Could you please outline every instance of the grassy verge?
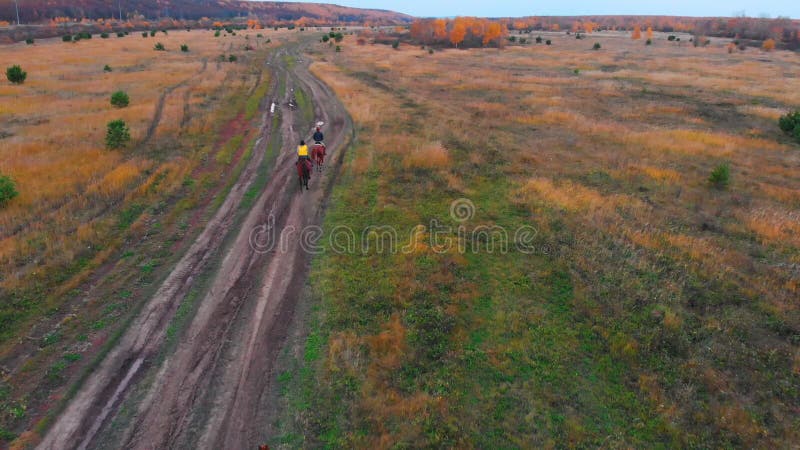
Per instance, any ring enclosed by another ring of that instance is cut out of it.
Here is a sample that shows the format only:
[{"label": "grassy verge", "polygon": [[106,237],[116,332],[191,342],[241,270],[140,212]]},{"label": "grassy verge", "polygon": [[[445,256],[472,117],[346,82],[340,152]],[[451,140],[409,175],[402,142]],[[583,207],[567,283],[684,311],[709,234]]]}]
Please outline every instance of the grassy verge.
[{"label": "grassy verge", "polygon": [[[546,447],[701,447],[784,446],[797,440],[800,421],[792,412],[800,406],[800,323],[792,274],[779,267],[797,260],[797,241],[779,241],[752,220],[752,207],[775,213],[767,219],[782,223],[795,198],[778,188],[800,189],[779,167],[797,150],[782,143],[773,123],[760,118],[764,110],[750,108],[759,77],[722,53],[684,54],[682,48],[661,49],[645,56],[648,69],[620,57],[642,49],[612,38],[601,47],[620,50],[588,60],[578,41],[557,40],[557,48],[442,53],[434,57],[415,50],[396,52],[377,46],[353,47],[333,63],[318,63],[316,72],[341,96],[354,119],[359,137],[347,157],[325,219],[324,251],[313,263],[310,282],[313,304],[302,353],[278,379],[283,398],[273,445],[279,448],[309,447],[352,448],[429,447],[527,448]],[[722,77],[718,65],[737,68],[737,87],[725,94],[725,104],[708,105],[672,82],[671,73],[686,60],[708,78]],[[708,186],[708,175],[724,156],[742,179],[723,192]],[[647,90],[599,68],[622,64],[626,79],[647,80]],[[342,251],[342,230],[355,230],[355,250]],[[729,103],[756,113],[731,122]],[[376,244],[393,242],[407,251],[379,251]],[[592,101],[601,86],[611,103]],[[393,226],[396,238],[372,227]],[[649,111],[648,127],[639,111]],[[508,242],[507,252],[495,245]],[[583,67],[580,79],[572,69]]]}]

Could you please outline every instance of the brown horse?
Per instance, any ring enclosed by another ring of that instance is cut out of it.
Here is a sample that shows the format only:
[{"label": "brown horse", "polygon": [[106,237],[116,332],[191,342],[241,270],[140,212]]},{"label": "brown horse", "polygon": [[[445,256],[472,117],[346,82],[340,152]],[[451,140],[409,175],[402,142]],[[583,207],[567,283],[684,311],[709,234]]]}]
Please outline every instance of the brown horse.
[{"label": "brown horse", "polygon": [[309,158],[304,158],[298,160],[296,164],[301,190],[304,186],[307,190],[309,189],[308,184],[310,177],[312,169],[312,162]]},{"label": "brown horse", "polygon": [[317,167],[317,170],[321,172],[323,167],[324,159],[326,152],[326,146],[320,142],[316,142],[313,146],[311,151],[311,155]]}]

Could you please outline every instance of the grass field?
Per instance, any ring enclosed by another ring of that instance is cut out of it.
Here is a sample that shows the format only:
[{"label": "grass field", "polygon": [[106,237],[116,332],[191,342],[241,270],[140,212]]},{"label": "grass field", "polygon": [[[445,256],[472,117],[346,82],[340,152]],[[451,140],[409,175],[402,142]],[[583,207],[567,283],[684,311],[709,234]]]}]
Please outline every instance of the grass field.
[{"label": "grass field", "polygon": [[[0,444],[14,439],[21,430],[33,430],[34,436],[23,436],[19,442],[34,442],[51,414],[70,393],[75,383],[114,343],[130,317],[153,290],[174,259],[201,228],[206,216],[225,195],[225,190],[251,156],[260,118],[257,110],[271,83],[271,75],[263,65],[266,54],[288,32],[244,31],[215,38],[212,30],[172,30],[144,38],[140,33],[64,43],[59,39],[37,40],[35,45],[15,44],[0,48],[5,64],[20,64],[29,75],[23,85],[0,84],[0,173],[15,178],[20,195],[0,210],[0,401]],[[131,140],[124,149],[105,149],[106,122],[123,118],[130,128]],[[127,91],[131,105],[115,109],[109,102],[112,91]],[[162,43],[167,51],[154,51],[156,42]],[[227,61],[230,54],[238,56],[236,63]],[[188,53],[180,50],[181,44],[188,44]]]},{"label": "grass field", "polygon": [[[751,50],[729,54],[721,41],[705,49],[673,43],[657,35],[653,46],[623,37],[588,35],[584,41],[562,34],[547,34],[554,44],[434,52],[410,46],[358,45],[348,36],[341,53],[313,52],[313,70],[335,90],[354,119],[359,137],[347,157],[325,221],[328,239],[343,225],[357,231],[384,225],[395,227],[400,243],[415,242],[404,252],[337,252],[329,240],[312,268],[313,312],[302,351],[279,378],[284,412],[272,443],[278,447],[389,448],[454,446],[484,448],[585,447],[790,447],[800,440],[800,216],[800,148],[777,129],[776,117],[800,105],[800,54]],[[513,244],[506,254],[488,249],[486,239],[459,238],[458,226],[472,232],[480,226],[535,230],[525,253]],[[462,252],[430,242],[433,220],[451,229],[445,236],[478,250]],[[709,174],[726,162],[732,170],[728,189],[710,187]],[[450,215],[451,203],[466,198],[476,207],[468,216]]]}]

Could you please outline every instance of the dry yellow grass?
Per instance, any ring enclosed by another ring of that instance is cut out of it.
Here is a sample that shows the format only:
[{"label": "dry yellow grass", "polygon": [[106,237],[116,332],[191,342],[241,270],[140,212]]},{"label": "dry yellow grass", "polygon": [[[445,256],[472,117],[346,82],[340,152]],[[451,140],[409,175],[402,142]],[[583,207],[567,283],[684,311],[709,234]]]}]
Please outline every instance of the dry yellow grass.
[{"label": "dry yellow grass", "polygon": [[[28,262],[39,258],[35,255],[58,255],[58,261],[68,261],[93,233],[91,229],[100,223],[84,213],[126,198],[148,179],[144,171],[161,171],[172,157],[169,153],[150,153],[156,157],[130,153],[145,137],[153,122],[159,98],[168,92],[154,135],[147,148],[137,149],[146,153],[157,149],[161,141],[172,138],[185,127],[185,131],[197,133],[210,131],[212,126],[198,110],[232,73],[242,70],[244,64],[216,63],[220,54],[242,53],[248,35],[253,43],[256,31],[248,31],[224,38],[213,38],[213,32],[177,30],[143,39],[138,32],[122,38],[82,40],[77,43],[64,43],[59,39],[37,40],[33,46],[20,43],[0,48],[4,61],[22,66],[29,73],[26,82],[18,87],[0,83],[0,121],[3,131],[12,135],[0,140],[0,172],[16,180],[20,196],[0,211],[0,287],[11,288],[32,269]],[[106,150],[104,142],[107,121],[122,118],[129,126],[132,140],[126,150]],[[132,100],[127,108],[113,108],[109,102],[111,92],[125,90]],[[165,44],[167,52],[153,51],[156,41]],[[194,112],[195,120],[184,117],[185,107]],[[189,53],[181,52],[179,46],[189,44]],[[76,233],[84,237],[73,241],[69,237]],[[103,72],[106,64],[112,68],[112,72]]]}]

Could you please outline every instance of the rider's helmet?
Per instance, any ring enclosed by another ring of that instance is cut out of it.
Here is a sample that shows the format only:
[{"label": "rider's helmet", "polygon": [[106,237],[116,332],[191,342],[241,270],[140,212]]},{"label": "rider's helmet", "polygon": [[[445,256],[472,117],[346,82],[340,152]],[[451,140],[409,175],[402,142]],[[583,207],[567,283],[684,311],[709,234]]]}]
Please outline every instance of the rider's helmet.
[{"label": "rider's helmet", "polygon": [[301,147],[303,145],[305,145],[305,144],[304,140],[301,140],[300,143]]}]

